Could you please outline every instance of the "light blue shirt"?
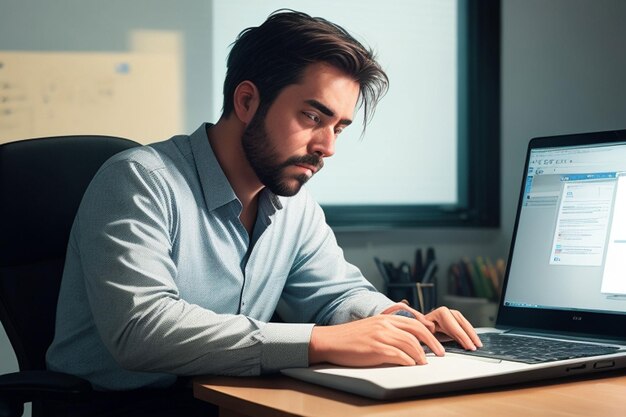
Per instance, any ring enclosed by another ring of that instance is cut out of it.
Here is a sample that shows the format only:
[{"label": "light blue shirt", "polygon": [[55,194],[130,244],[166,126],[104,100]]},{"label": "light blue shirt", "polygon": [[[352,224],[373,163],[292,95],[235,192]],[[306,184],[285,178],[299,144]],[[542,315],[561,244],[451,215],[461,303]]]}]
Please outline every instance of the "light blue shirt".
[{"label": "light blue shirt", "polygon": [[[304,188],[294,197],[279,197],[265,189],[260,196],[256,222],[251,239],[238,218],[242,207],[213,153],[206,134],[206,124],[190,136],[177,136],[164,142],[125,151],[108,160],[97,173],[84,196],[72,228],[58,306],[55,337],[47,355],[48,368],[84,377],[98,389],[125,390],[139,387],[172,385],[178,375],[220,374],[225,375],[257,375],[291,367],[308,367],[308,349],[313,323],[327,326],[377,314],[393,303],[375,290],[355,266],[347,263],[320,209]],[[286,323],[269,323],[275,310]]]}]

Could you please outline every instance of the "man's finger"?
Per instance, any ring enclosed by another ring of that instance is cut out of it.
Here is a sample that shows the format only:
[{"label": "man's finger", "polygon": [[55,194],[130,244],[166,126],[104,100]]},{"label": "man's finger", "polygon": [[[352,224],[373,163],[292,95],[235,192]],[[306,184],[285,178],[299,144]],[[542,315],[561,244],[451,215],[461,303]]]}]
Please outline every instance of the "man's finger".
[{"label": "man's finger", "polygon": [[451,312],[456,319],[459,324],[470,338],[474,344],[474,345],[478,347],[482,347],[482,343],[479,337],[474,328],[471,324],[459,311],[455,310],[451,310]]},{"label": "man's finger", "polygon": [[396,323],[393,323],[400,329],[409,333],[419,341],[429,347],[431,351],[438,356],[442,356],[445,354],[445,350],[441,344],[430,330],[420,322],[415,320],[407,319],[400,317],[396,317]]},{"label": "man's finger", "polygon": [[458,342],[464,348],[470,350],[474,350],[482,345],[478,336],[472,326],[458,310],[451,310],[446,307],[440,307],[427,315],[428,319],[436,323],[437,327],[437,331],[446,334]]}]

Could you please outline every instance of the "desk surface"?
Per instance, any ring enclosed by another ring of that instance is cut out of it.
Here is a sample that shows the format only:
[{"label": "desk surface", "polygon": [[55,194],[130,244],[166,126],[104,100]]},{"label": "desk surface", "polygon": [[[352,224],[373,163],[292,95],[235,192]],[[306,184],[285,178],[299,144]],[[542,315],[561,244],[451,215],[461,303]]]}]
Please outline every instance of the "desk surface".
[{"label": "desk surface", "polygon": [[197,378],[194,382],[194,395],[198,398],[220,406],[220,416],[250,416],[267,417],[306,416],[343,417],[347,416],[388,417],[413,416],[428,417],[486,417],[496,415],[514,417],[548,416],[569,417],[624,417],[626,407],[626,373],[608,374],[592,379],[561,380],[538,384],[528,384],[512,387],[478,391],[459,394],[389,402],[377,401],[310,384],[283,376],[251,378],[217,377]]}]

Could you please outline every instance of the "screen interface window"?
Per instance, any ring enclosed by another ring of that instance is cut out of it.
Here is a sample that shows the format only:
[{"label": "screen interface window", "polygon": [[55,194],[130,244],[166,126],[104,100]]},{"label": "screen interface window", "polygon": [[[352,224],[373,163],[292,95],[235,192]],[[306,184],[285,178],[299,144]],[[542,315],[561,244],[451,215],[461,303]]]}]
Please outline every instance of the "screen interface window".
[{"label": "screen interface window", "polygon": [[525,180],[523,199],[507,288],[504,304],[511,307],[543,308],[626,313],[626,143],[598,146],[536,149],[532,151]]}]

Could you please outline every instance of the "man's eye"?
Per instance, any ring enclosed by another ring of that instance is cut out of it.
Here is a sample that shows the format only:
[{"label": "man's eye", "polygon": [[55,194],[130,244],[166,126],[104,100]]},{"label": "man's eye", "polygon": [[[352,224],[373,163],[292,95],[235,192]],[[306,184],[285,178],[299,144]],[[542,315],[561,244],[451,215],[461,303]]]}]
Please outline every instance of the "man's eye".
[{"label": "man's eye", "polygon": [[336,135],[339,135],[344,129],[344,127],[343,126],[335,128],[335,131],[334,131]]},{"label": "man's eye", "polygon": [[321,121],[319,117],[316,115],[312,113],[307,112],[303,112],[304,115],[308,118],[316,123],[318,123]]}]

